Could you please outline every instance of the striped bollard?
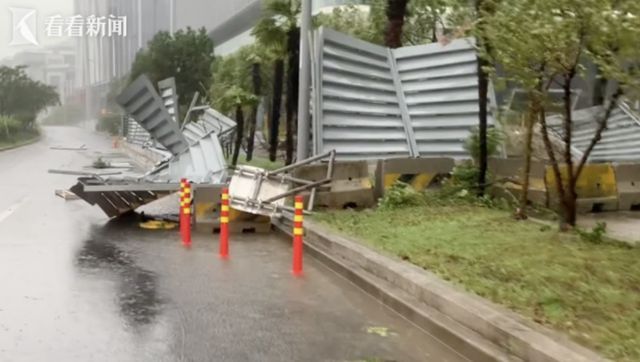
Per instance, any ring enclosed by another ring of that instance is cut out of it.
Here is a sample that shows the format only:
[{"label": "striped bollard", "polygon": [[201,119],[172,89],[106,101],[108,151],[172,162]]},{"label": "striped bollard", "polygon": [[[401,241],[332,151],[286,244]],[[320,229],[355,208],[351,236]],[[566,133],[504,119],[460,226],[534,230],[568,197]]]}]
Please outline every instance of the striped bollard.
[{"label": "striped bollard", "polygon": [[181,189],[180,212],[180,229],[183,246],[191,246],[191,185],[187,179],[181,179]]},{"label": "striped bollard", "polygon": [[229,256],[229,213],[230,209],[229,202],[229,189],[225,187],[222,191],[221,198],[220,225],[220,237],[219,254],[220,258],[227,259]]},{"label": "striped bollard", "polygon": [[292,271],[294,275],[301,275],[303,271],[303,210],[304,206],[303,197],[301,196],[295,196],[295,203],[294,225],[293,234],[294,235],[293,242],[293,266]]}]

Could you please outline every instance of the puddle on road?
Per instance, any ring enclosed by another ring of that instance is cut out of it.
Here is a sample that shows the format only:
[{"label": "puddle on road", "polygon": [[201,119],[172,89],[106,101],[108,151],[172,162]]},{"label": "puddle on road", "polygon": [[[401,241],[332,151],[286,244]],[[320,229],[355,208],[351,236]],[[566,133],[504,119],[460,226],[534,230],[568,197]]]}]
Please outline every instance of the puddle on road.
[{"label": "puddle on road", "polygon": [[116,299],[122,315],[127,323],[133,328],[152,324],[161,311],[162,302],[157,291],[157,278],[155,274],[136,265],[134,260],[125,252],[112,243],[105,240],[93,239],[87,241],[77,255],[76,264],[80,270],[90,271],[99,270],[104,270],[112,274],[116,277],[117,284]]}]

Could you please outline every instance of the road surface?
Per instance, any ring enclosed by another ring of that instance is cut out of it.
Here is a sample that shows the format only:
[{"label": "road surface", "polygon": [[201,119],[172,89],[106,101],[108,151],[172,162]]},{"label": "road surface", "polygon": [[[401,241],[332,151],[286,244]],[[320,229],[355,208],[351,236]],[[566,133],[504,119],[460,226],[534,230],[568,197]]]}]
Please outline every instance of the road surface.
[{"label": "road surface", "polygon": [[[369,360],[398,361],[464,361],[456,352],[385,307],[311,258],[306,258],[304,278],[295,278],[290,273],[290,246],[274,235],[233,235],[231,242],[231,261],[220,261],[215,254],[216,242],[212,236],[196,235],[192,250],[181,248],[176,231],[146,231],[138,228],[135,217],[109,222],[99,209],[79,201],[66,201],[53,195],[55,189],[67,188],[75,182],[74,177],[47,173],[48,169],[82,169],[101,153],[113,152],[108,138],[77,128],[54,127],[45,129],[46,135],[38,144],[0,153],[0,361],[346,361]],[[87,151],[51,151],[50,146],[75,146],[87,144]]]}]

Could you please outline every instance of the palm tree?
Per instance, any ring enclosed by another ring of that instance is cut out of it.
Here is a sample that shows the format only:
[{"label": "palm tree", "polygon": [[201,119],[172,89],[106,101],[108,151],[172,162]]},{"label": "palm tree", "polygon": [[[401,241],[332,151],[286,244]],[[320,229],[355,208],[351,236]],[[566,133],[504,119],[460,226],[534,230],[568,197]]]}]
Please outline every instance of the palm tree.
[{"label": "palm tree", "polygon": [[407,8],[410,0],[387,0],[386,14],[387,16],[387,27],[385,33],[385,45],[391,48],[398,48],[402,46],[402,41],[403,29],[405,21],[405,17],[407,16]]},{"label": "palm tree", "polygon": [[[256,128],[258,117],[258,112],[259,102],[255,102],[252,108],[252,113],[249,122],[248,127],[247,146],[246,159],[248,162],[252,160],[255,140]],[[254,54],[251,60],[252,64],[251,65],[253,92],[257,99],[262,99],[262,83],[263,83],[261,70],[262,60],[260,57]]]},{"label": "palm tree", "polygon": [[232,164],[233,166],[237,165],[243,138],[245,125],[244,120],[244,107],[249,106],[254,106],[258,100],[256,96],[240,87],[236,85],[229,87],[220,98],[220,102],[224,111],[233,109],[235,112],[235,119],[237,124],[236,131],[236,136],[232,159]]},{"label": "palm tree", "polygon": [[301,8],[300,0],[267,0],[264,7],[262,18],[251,32],[263,46],[271,49],[275,55],[272,103],[272,110],[270,118],[270,159],[275,162],[278,142],[279,124],[281,112],[282,93],[284,88],[283,79],[285,64],[285,57],[287,58],[286,107],[287,114],[286,125],[286,148],[287,152],[286,159],[287,163],[291,163],[293,159],[293,138],[297,107],[297,90],[299,59],[299,40],[300,32],[297,23]]}]

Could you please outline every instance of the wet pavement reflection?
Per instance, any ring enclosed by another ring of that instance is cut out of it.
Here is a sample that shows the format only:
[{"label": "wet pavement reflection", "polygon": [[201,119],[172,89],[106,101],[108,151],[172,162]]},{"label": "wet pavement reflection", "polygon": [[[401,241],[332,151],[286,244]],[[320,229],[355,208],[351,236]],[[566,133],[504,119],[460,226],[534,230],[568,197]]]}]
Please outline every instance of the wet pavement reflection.
[{"label": "wet pavement reflection", "polygon": [[182,248],[176,231],[150,231],[139,229],[135,214],[109,223],[99,209],[80,202],[67,202],[53,196],[53,189],[68,187],[75,180],[67,176],[46,174],[48,168],[81,168],[92,159],[81,152],[53,152],[49,145],[85,143],[90,150],[112,152],[110,140],[81,129],[55,127],[46,129],[47,137],[40,143],[8,153],[0,153],[0,169],[9,171],[0,181],[0,212],[6,216],[0,221],[0,361],[339,361],[373,360],[388,361],[463,361],[456,352],[388,309],[313,259],[305,258],[305,277],[295,278],[290,274],[291,252],[289,243],[271,234],[234,235],[231,242],[231,260],[224,262],[217,258],[216,236],[195,234],[193,249]]}]

